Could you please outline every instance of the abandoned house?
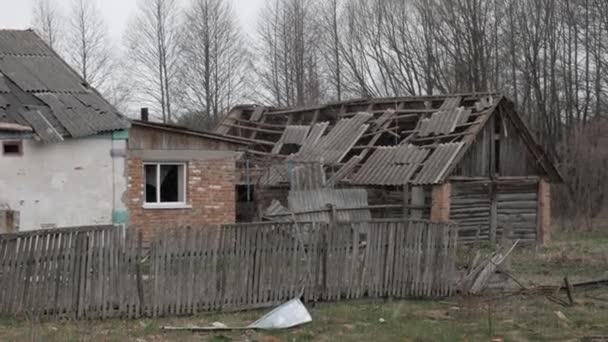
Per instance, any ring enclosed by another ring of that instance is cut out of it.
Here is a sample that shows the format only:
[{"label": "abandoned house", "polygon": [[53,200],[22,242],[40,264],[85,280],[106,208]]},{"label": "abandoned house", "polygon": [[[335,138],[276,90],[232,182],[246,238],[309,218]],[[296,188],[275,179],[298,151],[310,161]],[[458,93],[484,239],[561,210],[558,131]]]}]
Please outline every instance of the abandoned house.
[{"label": "abandoned house", "polygon": [[237,214],[245,220],[328,220],[332,211],[339,220],[374,218],[421,218],[439,222],[454,221],[460,225],[460,240],[485,239],[495,240],[504,231],[511,231],[511,236],[530,242],[546,242],[550,233],[550,184],[562,181],[560,175],[514,108],[513,103],[500,94],[487,93],[352,100],[307,108],[283,109],[250,105],[236,106],[219,124],[215,132],[224,136],[249,141],[248,151],[241,161]]},{"label": "abandoned house", "polygon": [[[0,232],[8,232],[46,228],[109,224],[125,224],[131,229],[144,230],[146,237],[157,228],[235,222],[235,161],[244,142],[238,139],[144,121],[129,121],[80,77],[32,31],[0,30],[0,189]],[[143,118],[147,120],[147,110],[143,110]]]}]

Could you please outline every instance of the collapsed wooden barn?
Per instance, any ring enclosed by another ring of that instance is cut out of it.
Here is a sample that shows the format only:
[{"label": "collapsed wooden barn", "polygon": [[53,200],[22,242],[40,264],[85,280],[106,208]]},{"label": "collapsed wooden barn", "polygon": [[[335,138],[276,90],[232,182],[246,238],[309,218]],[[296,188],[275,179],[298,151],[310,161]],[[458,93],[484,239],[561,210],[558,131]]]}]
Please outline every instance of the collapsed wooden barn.
[{"label": "collapsed wooden barn", "polygon": [[285,109],[252,105],[236,106],[218,125],[215,132],[228,137],[237,137],[250,143],[240,166],[241,180],[237,190],[237,217],[240,221],[300,219],[325,219],[317,215],[331,210],[346,213],[341,219],[357,218],[398,218],[406,216],[439,222],[454,221],[460,225],[460,240],[498,239],[506,228],[513,233],[510,237],[543,244],[550,237],[550,184],[563,182],[561,176],[516,111],[512,102],[497,92],[435,96],[360,99],[304,108]]}]

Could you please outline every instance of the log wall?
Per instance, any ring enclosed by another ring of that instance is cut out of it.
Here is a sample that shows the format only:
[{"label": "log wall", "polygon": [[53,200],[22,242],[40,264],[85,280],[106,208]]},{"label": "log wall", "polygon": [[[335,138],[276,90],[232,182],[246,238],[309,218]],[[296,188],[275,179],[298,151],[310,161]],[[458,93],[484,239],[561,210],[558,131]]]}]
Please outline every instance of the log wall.
[{"label": "log wall", "polygon": [[469,242],[479,240],[495,240],[501,238],[505,230],[512,232],[509,238],[514,239],[520,239],[524,242],[534,243],[537,239],[538,185],[538,179],[520,179],[507,181],[456,181],[452,183],[450,219],[457,223],[460,229],[459,237],[461,241]]}]

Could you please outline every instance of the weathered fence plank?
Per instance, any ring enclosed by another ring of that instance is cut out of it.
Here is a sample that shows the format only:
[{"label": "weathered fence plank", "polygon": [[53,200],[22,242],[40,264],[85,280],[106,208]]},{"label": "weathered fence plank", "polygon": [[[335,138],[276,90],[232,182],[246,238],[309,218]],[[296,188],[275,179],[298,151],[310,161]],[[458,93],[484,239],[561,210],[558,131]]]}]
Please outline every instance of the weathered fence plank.
[{"label": "weathered fence plank", "polygon": [[413,220],[408,222],[392,221],[313,223],[260,223],[208,229],[186,228],[159,232],[147,251],[143,250],[141,237],[114,227],[89,227],[0,235],[0,314],[31,315],[58,318],[69,317],[83,319],[118,317],[132,318],[192,314],[203,311],[238,310],[275,305],[299,295],[306,301],[352,299],[366,297],[444,297],[454,293],[453,276],[457,231],[455,226]]}]

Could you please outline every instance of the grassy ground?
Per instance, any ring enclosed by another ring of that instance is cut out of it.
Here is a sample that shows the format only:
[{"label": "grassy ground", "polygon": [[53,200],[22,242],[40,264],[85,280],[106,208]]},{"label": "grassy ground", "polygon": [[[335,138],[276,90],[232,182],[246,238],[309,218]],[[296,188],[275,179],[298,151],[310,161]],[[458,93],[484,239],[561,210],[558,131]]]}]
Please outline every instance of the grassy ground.
[{"label": "grassy ground", "polygon": [[[509,341],[577,341],[586,336],[608,334],[608,288],[575,292],[575,306],[564,307],[540,295],[487,297],[481,298],[453,298],[446,301],[364,301],[320,304],[310,309],[314,322],[301,327],[277,332],[239,332],[217,333],[161,332],[162,325],[206,325],[215,321],[240,325],[256,320],[265,310],[230,314],[201,315],[194,317],[151,320],[117,320],[85,322],[44,322],[0,320],[0,340],[7,341],[237,341],[391,341],[488,341],[493,337]],[[559,234],[551,244],[544,248],[524,248],[515,250],[512,261],[513,275],[525,286],[540,284],[558,285],[566,274],[572,281],[608,278],[608,226],[595,232]]]}]

